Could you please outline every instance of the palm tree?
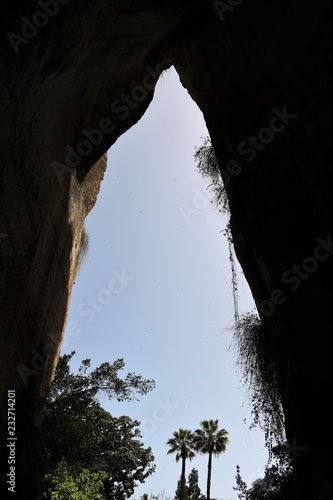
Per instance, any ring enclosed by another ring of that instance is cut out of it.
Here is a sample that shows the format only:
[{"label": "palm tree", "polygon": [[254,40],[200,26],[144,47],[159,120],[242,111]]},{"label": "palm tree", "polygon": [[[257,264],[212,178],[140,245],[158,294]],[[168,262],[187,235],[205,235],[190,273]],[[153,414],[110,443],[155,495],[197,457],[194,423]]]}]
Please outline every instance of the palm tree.
[{"label": "palm tree", "polygon": [[210,500],[211,473],[212,471],[212,455],[217,456],[226,450],[226,445],[228,444],[229,440],[227,436],[228,432],[224,429],[218,429],[218,419],[215,420],[204,420],[200,422],[201,428],[194,431],[193,441],[195,450],[200,452],[202,454],[208,454],[207,490],[206,500]]},{"label": "palm tree", "polygon": [[166,454],[176,453],[176,462],[178,462],[181,458],[182,462],[181,482],[180,495],[180,500],[186,500],[186,480],[185,473],[186,459],[192,460],[194,458],[195,454],[193,450],[193,434],[190,430],[181,428],[173,433],[173,437],[168,440],[166,444],[171,447]]}]

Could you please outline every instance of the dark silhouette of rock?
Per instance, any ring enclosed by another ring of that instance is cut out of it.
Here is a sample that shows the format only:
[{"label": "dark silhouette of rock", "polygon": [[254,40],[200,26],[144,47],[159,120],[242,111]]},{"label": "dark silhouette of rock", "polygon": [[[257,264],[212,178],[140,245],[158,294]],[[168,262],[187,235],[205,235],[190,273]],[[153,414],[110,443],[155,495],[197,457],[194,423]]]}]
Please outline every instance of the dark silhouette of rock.
[{"label": "dark silhouette of rock", "polygon": [[[153,97],[155,85],[161,71],[174,64],[182,83],[203,112],[226,185],[230,202],[232,230],[237,256],[246,275],[270,341],[277,369],[286,419],[286,429],[295,468],[295,492],[289,498],[319,500],[329,498],[333,489],[331,469],[332,436],[329,403],[332,388],[331,362],[333,235],[332,178],[332,5],[326,0],[314,2],[252,0],[200,1],[107,1],[40,0],[36,3],[19,0],[5,3],[0,23],[2,39],[1,52],[0,287],[1,333],[1,454],[7,477],[4,486],[7,492],[15,470],[15,491],[10,498],[37,499],[44,461],[43,440],[40,431],[42,404],[54,371],[79,260],[80,245],[85,217],[94,205],[106,166],[106,152],[117,138],[141,118]],[[9,436],[7,407],[8,391],[15,391],[15,436]],[[15,469],[8,463],[15,455]]]}]

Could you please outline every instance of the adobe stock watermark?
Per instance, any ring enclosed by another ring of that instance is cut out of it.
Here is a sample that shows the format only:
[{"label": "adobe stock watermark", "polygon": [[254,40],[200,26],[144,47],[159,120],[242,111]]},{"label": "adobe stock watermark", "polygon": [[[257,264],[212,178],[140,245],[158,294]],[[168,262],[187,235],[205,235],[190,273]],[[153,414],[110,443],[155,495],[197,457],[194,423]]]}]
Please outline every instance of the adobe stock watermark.
[{"label": "adobe stock watermark", "polygon": [[[51,165],[59,181],[62,182],[64,174],[68,173],[72,174],[74,170],[78,168],[84,159],[92,153],[93,149],[101,144],[105,136],[110,134],[116,129],[116,125],[114,124],[112,119],[108,117],[104,117],[99,122],[97,128],[89,130],[83,128],[82,134],[85,138],[80,140],[76,145],[75,148],[69,145],[65,146],[66,154],[64,163],[53,161]],[[150,66],[145,66],[146,73],[140,84],[133,87],[129,93],[122,93],[119,98],[114,99],[110,106],[112,116],[116,115],[121,121],[125,120],[133,109],[137,108],[141,102],[145,100],[149,92],[155,88],[155,83],[160,76],[160,72],[151,68]]]},{"label": "adobe stock watermark", "polygon": [[192,201],[190,205],[183,203],[178,204],[178,208],[186,224],[189,224],[190,219],[193,215],[197,215],[208,206],[212,203],[208,199],[197,187],[192,189],[193,194]]},{"label": "adobe stock watermark", "polygon": [[[100,313],[114,300],[114,296],[119,294],[128,286],[129,282],[134,280],[135,276],[129,274],[128,275],[124,267],[121,272],[114,270],[111,271],[112,276],[105,287],[99,290],[99,291],[95,297],[87,297],[85,301],[82,302],[77,306],[76,311],[77,316],[84,317],[85,323],[89,324],[95,319],[96,315]],[[65,332],[64,338],[62,343],[62,347],[65,348],[71,338],[77,337],[82,331],[76,321],[68,321]]]},{"label": "adobe stock watermark", "polygon": [[236,7],[243,3],[244,0],[230,0],[224,1],[218,0],[214,0],[213,2],[213,6],[218,15],[219,18],[222,23],[225,19],[224,15],[225,13],[234,11]]},{"label": "adobe stock watermark", "polygon": [[302,452],[306,450],[307,448],[303,446],[298,445],[295,437],[293,440],[292,446],[288,441],[287,445],[287,448],[289,452],[290,456],[290,463],[292,463],[300,456],[300,452]]},{"label": "adobe stock watermark", "polygon": [[155,433],[157,429],[160,424],[165,422],[180,406],[171,402],[169,397],[165,397],[164,401],[159,398],[155,400],[156,405],[150,417],[145,418],[140,425],[143,437],[151,434]]},{"label": "adobe stock watermark", "polygon": [[[119,294],[128,286],[129,282],[134,280],[135,276],[127,274],[126,270],[123,268],[120,274],[117,270],[112,270],[112,276],[105,287],[99,290],[99,291],[95,297],[87,297],[86,300],[82,302],[77,306],[76,311],[77,316],[84,317],[85,323],[89,324],[95,319],[96,315],[102,312],[113,300],[115,295]],[[81,332],[79,325],[74,321],[68,321],[65,332],[64,338],[62,343],[62,347],[65,348],[71,338],[77,337]]]},{"label": "adobe stock watermark", "polygon": [[[295,264],[281,274],[281,282],[286,285],[288,285],[290,291],[294,292],[298,290],[304,281],[308,279],[310,275],[316,272],[321,262],[326,261],[333,253],[333,243],[331,235],[327,235],[326,241],[321,237],[316,238],[318,245],[314,248],[313,255],[305,257],[300,264]],[[275,288],[270,294],[269,299],[266,299],[260,302],[255,302],[258,309],[264,316],[269,317],[273,314],[275,307],[283,304],[288,299],[284,292],[279,288]]]},{"label": "adobe stock watermark", "polygon": [[[87,316],[84,322],[89,323],[95,319],[97,313],[101,313],[112,301],[115,295],[119,294],[127,287],[129,282],[134,280],[135,276],[129,275],[123,267],[121,272],[112,269],[112,275],[105,288],[100,289],[96,297],[89,297],[77,307],[76,312],[78,316]],[[31,361],[29,366],[20,364],[17,369],[25,385],[27,385],[31,376],[37,376],[40,372],[44,370],[49,360],[52,361],[57,353],[59,346],[60,333],[55,334],[49,333],[46,340],[45,344],[40,352],[35,349],[31,349]],[[76,337],[81,333],[81,329],[75,321],[69,321],[66,326],[64,337],[62,343],[62,348],[66,347],[70,338]]]},{"label": "adobe stock watermark", "polygon": [[[259,130],[256,136],[249,135],[246,140],[243,141],[238,145],[237,150],[238,154],[245,157],[244,159],[249,163],[255,159],[258,153],[263,151],[267,145],[271,143],[276,135],[284,131],[287,126],[291,123],[291,120],[296,120],[297,114],[288,113],[287,106],[283,106],[282,112],[275,108],[272,109],[273,115],[270,120],[268,126]],[[225,188],[229,183],[231,178],[240,174],[243,169],[237,160],[234,159],[227,162],[224,169],[220,171]]]},{"label": "adobe stock watermark", "polygon": [[8,236],[8,234],[6,233],[0,233],[0,245],[4,239],[5,240]]},{"label": "adobe stock watermark", "polygon": [[252,485],[258,478],[263,478],[265,475],[265,467],[260,467],[255,471],[257,472],[253,472],[248,476],[246,478],[246,482],[248,485]]},{"label": "adobe stock watermark", "polygon": [[15,53],[17,54],[21,45],[26,45],[39,33],[40,29],[45,27],[48,23],[50,19],[55,17],[58,13],[60,9],[60,6],[68,4],[70,0],[38,0],[38,6],[43,10],[36,11],[30,21],[26,16],[21,17],[22,25],[21,30],[21,34],[10,32],[6,35]]},{"label": "adobe stock watermark", "polygon": [[28,385],[31,376],[37,377],[44,369],[49,361],[53,362],[53,360],[58,352],[59,344],[59,340],[57,340],[61,338],[61,333],[55,334],[49,333],[47,337],[47,342],[43,347],[42,351],[40,352],[35,349],[31,349],[31,362],[28,366],[21,364],[16,367],[25,385]]},{"label": "adobe stock watermark", "polygon": [[[288,451],[289,455],[290,464],[291,464],[299,457],[301,452],[305,451],[307,448],[303,446],[298,445],[297,442],[296,438],[294,438],[292,444],[292,445],[288,442],[286,443],[286,447]],[[266,469],[266,467],[259,467],[256,472],[251,473],[246,479],[246,483],[249,484],[253,484],[258,478],[262,478],[265,477]]]},{"label": "adobe stock watermark", "polygon": [[97,313],[101,313],[112,301],[115,295],[117,295],[123,291],[127,287],[129,282],[134,280],[135,276],[128,274],[124,268],[123,268],[120,274],[117,270],[112,270],[112,275],[105,288],[103,288],[98,292],[96,297],[88,297],[85,301],[80,303],[76,308],[76,312],[79,317],[84,317],[85,323],[90,324],[95,318]]}]

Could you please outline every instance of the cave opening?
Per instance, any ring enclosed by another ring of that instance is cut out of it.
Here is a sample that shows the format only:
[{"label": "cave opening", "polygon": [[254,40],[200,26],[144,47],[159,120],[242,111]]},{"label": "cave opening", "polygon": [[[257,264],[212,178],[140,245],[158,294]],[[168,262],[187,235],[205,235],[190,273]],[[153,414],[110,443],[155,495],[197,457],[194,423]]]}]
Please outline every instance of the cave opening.
[{"label": "cave opening", "polygon": [[[194,152],[208,132],[201,112],[182,85],[174,68],[170,68],[159,78],[152,103],[140,121],[118,139],[108,152],[108,166],[95,207],[87,217],[85,226],[89,237],[89,248],[73,289],[67,325],[61,352],[77,351],[71,366],[75,372],[83,358],[91,358],[93,367],[123,356],[127,369],[156,380],[156,390],[134,403],[103,402],[104,408],[116,417],[124,414],[140,421],[144,444],[152,447],[158,469],[134,494],[139,496],[149,489],[158,494],[163,484],[173,495],[179,473],[177,464],[166,455],[166,441],[178,427],[196,428],[202,419],[217,418],[230,435],[231,446],[215,466],[223,484],[223,491],[219,491],[218,482],[212,484],[212,496],[231,498],[234,494],[236,464],[241,463],[243,476],[248,484],[262,476],[267,459],[263,434],[259,429],[249,431],[251,409],[241,386],[240,374],[235,371],[233,355],[229,350],[230,328],[235,319],[227,238],[223,234],[227,220],[217,211],[208,187],[209,183],[196,169]],[[253,297],[239,268],[240,313],[254,310]],[[153,418],[160,401],[169,401],[170,407],[162,423]],[[197,457],[193,466],[201,470],[201,482],[204,491],[206,457]]]}]

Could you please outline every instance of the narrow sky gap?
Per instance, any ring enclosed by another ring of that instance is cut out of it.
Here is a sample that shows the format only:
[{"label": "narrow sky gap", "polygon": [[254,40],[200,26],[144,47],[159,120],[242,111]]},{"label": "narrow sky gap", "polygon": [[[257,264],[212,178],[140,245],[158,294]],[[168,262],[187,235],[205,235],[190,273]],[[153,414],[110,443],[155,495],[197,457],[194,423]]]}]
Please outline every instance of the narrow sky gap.
[{"label": "narrow sky gap", "polygon": [[[157,494],[163,491],[173,497],[180,474],[180,465],[167,452],[166,441],[181,427],[195,430],[202,419],[218,418],[220,425],[228,431],[230,442],[225,453],[213,463],[211,496],[225,500],[236,500],[235,483],[236,465],[240,464],[242,477],[249,484],[262,475],[267,458],[262,432],[249,430],[250,408],[239,374],[235,371],[234,354],[228,351],[231,327],[234,321],[233,301],[227,240],[223,233],[226,222],[215,210],[207,187],[208,183],[196,170],[193,154],[208,133],[201,113],[182,86],[173,68],[159,81],[154,99],[143,118],[116,142],[108,154],[108,168],[96,205],[87,218],[86,226],[89,237],[89,250],[73,290],[62,353],[76,351],[72,366],[75,371],[83,358],[91,358],[93,368],[106,360],[112,362],[119,357],[124,358],[127,370],[139,373],[156,381],[156,389],[138,402],[122,403],[102,401],[103,407],[116,417],[125,414],[140,421],[144,444],[152,447],[157,467],[155,474],[136,489],[134,499],[145,493]],[[240,305],[240,314],[255,309],[252,297],[238,265]],[[187,467],[187,475],[193,467],[199,471],[199,484],[204,494],[206,481],[206,457],[196,457]],[[113,288],[112,300],[102,290]]]}]

